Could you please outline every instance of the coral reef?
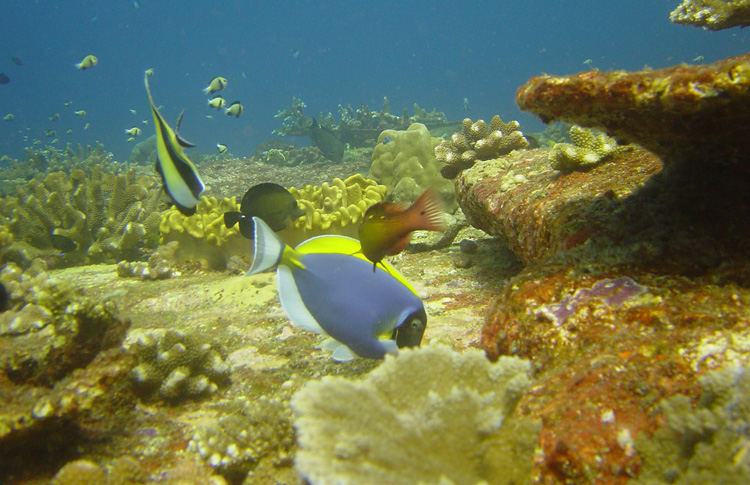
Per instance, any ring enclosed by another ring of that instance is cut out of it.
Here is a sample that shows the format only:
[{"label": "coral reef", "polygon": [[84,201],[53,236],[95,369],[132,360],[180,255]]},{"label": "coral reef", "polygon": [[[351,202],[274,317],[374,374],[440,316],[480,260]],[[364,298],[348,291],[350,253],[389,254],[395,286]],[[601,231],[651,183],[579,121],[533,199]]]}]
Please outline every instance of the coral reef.
[{"label": "coral reef", "polygon": [[218,200],[214,197],[202,196],[196,208],[196,215],[186,216],[173,207],[162,214],[159,228],[161,235],[161,243],[166,244],[176,241],[178,246],[174,256],[174,263],[179,264],[186,261],[199,261],[204,262],[208,268],[219,269],[224,269],[227,263],[233,256],[248,257],[252,255],[252,241],[241,236],[238,225],[228,229],[224,223],[224,213],[230,211],[240,211],[239,205],[234,197]]},{"label": "coral reef", "polygon": [[670,15],[670,20],[675,23],[700,27],[711,30],[721,30],[737,26],[744,27],[750,25],[750,1],[746,0],[684,0]]},{"label": "coral reef", "polygon": [[36,256],[60,256],[60,250],[54,248],[53,235],[65,238],[73,247],[60,257],[61,264],[70,264],[84,260],[88,262],[112,262],[122,259],[137,259],[142,256],[144,248],[155,247],[158,241],[159,213],[166,205],[162,198],[161,189],[155,177],[137,176],[133,169],[121,175],[103,173],[97,164],[88,178],[83,170],[77,169],[68,174],[61,172],[50,173],[41,181],[33,179],[25,186],[17,186],[16,196],[0,199],[0,216],[8,226],[14,241],[3,251],[2,260],[26,264]]},{"label": "coral reef", "polygon": [[750,431],[750,374],[747,368],[740,366],[731,366],[724,369],[711,372],[700,378],[702,393],[696,406],[692,406],[690,397],[682,394],[674,396],[661,402],[659,408],[664,417],[665,426],[657,431],[652,438],[640,437],[635,441],[635,448],[643,458],[644,463],[638,478],[633,483],[653,484],[668,483],[686,484],[693,483],[750,483]]},{"label": "coral reef", "polygon": [[138,356],[138,365],[133,368],[131,375],[139,395],[145,399],[160,399],[173,404],[178,404],[184,400],[202,398],[215,394],[219,388],[227,384],[232,371],[226,362],[227,354],[223,346],[216,341],[210,342],[196,335],[189,335],[175,329],[168,329],[163,331],[154,331],[138,334],[130,348]]},{"label": "coral reef", "polygon": [[13,264],[8,264],[0,273],[0,279],[10,294],[11,309],[0,315],[0,337],[4,341],[0,347],[0,364],[5,375],[16,384],[28,384],[49,386],[75,369],[85,367],[101,351],[120,344],[131,322],[117,318],[113,304],[82,297],[70,283],[57,281],[48,277],[44,263],[39,260],[25,272]]},{"label": "coral reef", "polygon": [[53,478],[50,485],[134,485],[157,481],[166,485],[226,485],[224,478],[220,476],[211,474],[191,463],[184,462],[160,476],[150,477],[145,467],[135,459],[127,456],[115,458],[106,468],[93,461],[81,459],[69,462],[63,466]]},{"label": "coral reef", "polygon": [[257,468],[262,461],[270,460],[271,466],[288,465],[292,458],[295,447],[295,436],[292,420],[292,413],[289,403],[292,394],[300,385],[294,381],[288,381],[281,385],[281,391],[272,397],[263,396],[247,401],[242,408],[233,413],[221,417],[211,424],[200,428],[192,437],[188,445],[188,450],[196,452],[208,465],[221,471],[223,475],[244,476]]},{"label": "coral reef", "polygon": [[589,71],[565,77],[543,75],[533,78],[518,89],[516,99],[521,109],[536,114],[545,122],[559,120],[602,130],[622,143],[636,143],[662,158],[667,166],[699,175],[707,171],[706,167],[721,164],[735,165],[738,170],[747,172],[750,155],[750,109],[750,55],[743,55],[705,65],[682,65],[661,69],[636,72],[616,71],[607,72]]},{"label": "coral reef", "polygon": [[454,179],[462,170],[472,167],[477,160],[486,160],[493,159],[517,149],[527,148],[529,144],[520,131],[520,124],[516,121],[504,122],[497,114],[492,118],[489,129],[483,119],[475,122],[467,118],[463,120],[463,127],[461,133],[454,133],[449,140],[443,140],[434,150],[438,162],[444,164],[440,170],[443,177],[447,179]]},{"label": "coral reef", "polygon": [[179,246],[177,240],[172,242],[159,246],[149,257],[147,263],[122,261],[117,264],[116,271],[119,277],[136,277],[147,280],[167,279],[181,274],[174,268],[175,256]]},{"label": "coral reef", "polygon": [[105,436],[121,429],[130,415],[128,411],[135,402],[126,376],[134,363],[120,346],[130,322],[117,317],[112,303],[87,297],[74,289],[72,283],[47,278],[44,265],[36,263],[24,273],[15,265],[5,266],[0,279],[11,294],[11,309],[0,314],[0,360],[2,367],[0,388],[0,482],[20,469],[41,471],[63,459],[74,449],[85,450],[86,436]]},{"label": "coral reef", "polygon": [[290,167],[304,164],[323,163],[329,163],[327,159],[320,150],[320,149],[314,146],[309,147],[282,149],[273,148],[262,152],[256,159],[261,162],[271,164]]},{"label": "coral reef", "polygon": [[306,384],[292,399],[299,446],[294,462],[298,471],[309,483],[523,483],[529,480],[539,425],[510,417],[517,403],[530,386],[530,361],[507,357],[492,365],[479,350],[470,349],[459,354],[446,347],[426,347],[405,350],[396,358],[389,357],[363,381],[353,381],[339,377],[325,377],[319,381]]},{"label": "coral reef", "polygon": [[[439,170],[440,165],[435,158],[435,150],[440,142],[440,138],[433,138],[424,124],[413,123],[405,131],[387,130],[380,133],[377,144],[372,155],[372,162],[368,176],[379,183],[385,185],[394,200],[412,203],[427,189],[431,187],[440,195],[447,210],[451,212],[456,208],[453,184],[441,177]],[[391,140],[384,144],[387,137]]]},{"label": "coral reef", "polygon": [[355,174],[344,180],[336,178],[329,184],[325,182],[320,186],[307,186],[303,189],[289,188],[289,192],[297,199],[299,206],[306,212],[306,216],[294,221],[294,226],[279,233],[280,237],[288,244],[293,246],[311,237],[324,234],[336,234],[357,237],[358,223],[368,208],[376,203],[383,201],[386,195],[386,187],[366,178],[359,174]]},{"label": "coral reef", "polygon": [[574,125],[569,129],[569,134],[572,144],[564,143],[557,143],[553,146],[549,155],[549,160],[552,168],[565,172],[580,170],[587,170],[598,164],[609,160],[614,154],[634,148],[628,145],[623,146],[617,144],[616,140],[603,134],[598,134],[591,130]]}]

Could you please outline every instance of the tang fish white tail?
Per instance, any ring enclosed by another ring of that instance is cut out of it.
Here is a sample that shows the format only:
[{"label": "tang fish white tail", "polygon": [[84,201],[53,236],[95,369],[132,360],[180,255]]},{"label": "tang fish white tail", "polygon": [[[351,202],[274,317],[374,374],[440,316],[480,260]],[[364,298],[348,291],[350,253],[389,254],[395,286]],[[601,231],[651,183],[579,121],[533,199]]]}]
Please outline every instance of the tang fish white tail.
[{"label": "tang fish white tail", "polygon": [[264,221],[257,217],[253,217],[255,235],[254,242],[254,255],[252,264],[246,274],[248,276],[260,273],[278,266],[281,261],[284,250],[288,247]]}]

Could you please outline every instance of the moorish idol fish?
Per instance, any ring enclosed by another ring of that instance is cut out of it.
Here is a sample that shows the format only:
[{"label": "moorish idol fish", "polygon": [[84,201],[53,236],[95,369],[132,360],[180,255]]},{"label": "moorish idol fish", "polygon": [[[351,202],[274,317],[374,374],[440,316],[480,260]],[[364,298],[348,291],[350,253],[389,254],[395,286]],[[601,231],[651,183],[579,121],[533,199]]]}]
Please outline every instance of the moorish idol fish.
[{"label": "moorish idol fish", "polygon": [[187,216],[195,214],[200,195],[204,189],[204,185],[194,165],[184,153],[185,148],[195,146],[179,136],[179,127],[184,111],[178,117],[175,132],[171,129],[155,106],[150,91],[147,72],[144,79],[150,105],[156,127],[157,149],[156,169],[162,179],[164,189],[180,212]]},{"label": "moorish idol fish", "polygon": [[311,238],[293,249],[285,244],[260,218],[253,217],[255,227],[254,260],[246,275],[252,275],[276,267],[279,299],[286,314],[294,324],[306,330],[329,336],[337,342],[332,356],[336,361],[351,360],[357,356],[374,359],[383,359],[386,354],[398,354],[398,348],[419,346],[426,326],[426,313],[421,299],[415,290],[395,268],[386,263],[387,271],[371,272],[371,263],[361,255],[358,241],[349,237],[328,235]]}]

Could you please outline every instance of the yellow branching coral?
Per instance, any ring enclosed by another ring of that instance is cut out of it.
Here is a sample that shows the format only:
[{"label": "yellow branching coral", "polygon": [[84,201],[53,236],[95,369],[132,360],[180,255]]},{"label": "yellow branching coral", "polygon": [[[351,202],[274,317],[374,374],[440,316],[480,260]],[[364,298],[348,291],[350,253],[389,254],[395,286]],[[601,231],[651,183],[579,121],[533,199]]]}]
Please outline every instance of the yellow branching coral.
[{"label": "yellow branching coral", "polygon": [[431,187],[440,195],[447,210],[452,211],[457,207],[453,184],[441,177],[439,164],[435,155],[435,149],[442,139],[432,137],[424,124],[412,123],[407,130],[385,130],[380,134],[372,155],[372,163],[368,176],[387,187],[388,191],[396,201],[413,202],[427,189]]},{"label": "yellow branching coral", "polygon": [[477,160],[486,160],[493,159],[517,149],[525,148],[529,146],[528,142],[519,130],[520,126],[517,121],[503,122],[499,116],[495,115],[492,119],[489,128],[482,119],[475,122],[467,118],[463,120],[463,127],[461,133],[454,133],[449,140],[443,140],[435,149],[435,154],[438,162],[442,163],[441,174],[447,179],[454,179],[462,170],[472,167]]},{"label": "yellow branching coral", "polygon": [[632,145],[618,145],[614,139],[601,133],[575,125],[570,128],[569,136],[573,144],[558,143],[553,146],[548,157],[552,168],[565,172],[587,170],[604,161],[616,153],[632,149]]},{"label": "yellow branching coral", "polygon": [[306,216],[294,221],[294,227],[280,232],[280,236],[287,244],[294,245],[313,236],[324,234],[336,234],[356,237],[358,224],[369,207],[384,200],[387,192],[386,187],[364,177],[360,174],[355,174],[344,180],[336,178],[330,184],[324,183],[320,186],[307,186],[303,189],[289,188],[289,192],[297,199],[299,207],[306,212]]},{"label": "yellow branching coral", "polygon": [[402,350],[398,357],[387,356],[386,361],[363,380],[350,380],[340,377],[328,377],[309,383],[294,395],[292,400],[299,450],[295,458],[296,470],[310,483],[381,483],[400,484],[433,483],[525,483],[529,480],[539,427],[536,423],[511,417],[517,402],[530,386],[530,361],[512,357],[502,357],[494,365],[480,351],[473,349],[458,353],[444,346]]}]

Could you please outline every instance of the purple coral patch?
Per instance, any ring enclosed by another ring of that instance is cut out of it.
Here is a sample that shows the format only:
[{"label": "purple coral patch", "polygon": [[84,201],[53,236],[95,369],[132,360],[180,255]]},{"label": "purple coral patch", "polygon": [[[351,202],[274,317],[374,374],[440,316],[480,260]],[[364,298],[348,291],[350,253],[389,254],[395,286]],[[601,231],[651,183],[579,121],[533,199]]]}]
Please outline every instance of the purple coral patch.
[{"label": "purple coral patch", "polygon": [[567,296],[558,303],[544,305],[535,310],[535,315],[546,317],[556,325],[562,324],[583,305],[595,299],[602,301],[609,306],[620,306],[627,301],[640,295],[646,291],[647,287],[640,285],[629,277],[615,278],[598,281],[590,288],[580,288],[572,295]]}]

